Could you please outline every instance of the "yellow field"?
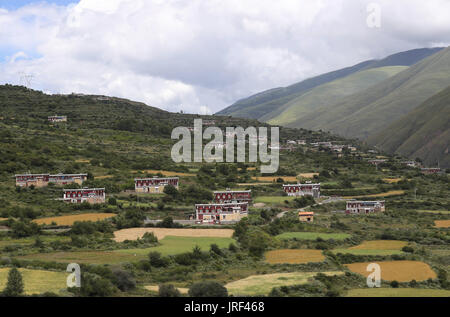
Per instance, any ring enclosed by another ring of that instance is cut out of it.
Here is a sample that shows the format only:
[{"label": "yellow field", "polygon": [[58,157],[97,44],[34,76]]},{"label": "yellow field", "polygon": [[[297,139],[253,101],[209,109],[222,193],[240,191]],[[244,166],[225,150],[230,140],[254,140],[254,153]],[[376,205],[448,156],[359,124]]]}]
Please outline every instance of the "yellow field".
[{"label": "yellow field", "polygon": [[[430,278],[436,278],[436,274],[429,265],[423,262],[417,261],[388,261],[384,262],[375,262],[380,265],[381,269],[381,280],[391,281],[395,280],[399,282],[407,282],[412,280],[421,281],[426,280]],[[365,262],[363,263],[359,263],[345,264],[350,270],[354,272],[362,275],[367,277],[370,273],[366,271],[367,267],[371,262]]]},{"label": "yellow field", "polygon": [[[66,284],[66,280],[69,273],[48,271],[40,270],[33,270],[29,269],[19,268],[20,273],[21,272],[24,284],[24,291],[26,295],[41,294],[47,292],[59,293],[62,290],[67,288]],[[8,275],[10,268],[0,268],[0,287],[2,291],[6,284]]]},{"label": "yellow field", "polygon": [[85,214],[72,215],[55,217],[42,218],[34,220],[32,221],[40,225],[50,225],[54,221],[57,225],[64,226],[72,226],[74,222],[79,221],[91,221],[95,222],[114,217],[117,214],[105,213],[89,213]]},{"label": "yellow field", "polygon": [[95,176],[95,179],[107,179],[115,177],[112,175],[103,175],[101,176]]},{"label": "yellow field", "polygon": [[450,226],[450,220],[436,220],[435,223],[435,227],[438,228],[449,228]]},{"label": "yellow field", "polygon": [[278,178],[282,178],[285,182],[297,182],[297,177],[293,176],[274,176],[276,177],[270,176],[265,176],[261,177],[252,177],[253,180],[264,182],[276,182]]},{"label": "yellow field", "polygon": [[320,174],[318,173],[301,173],[297,176],[299,177],[306,178],[314,178],[314,176],[318,176]]},{"label": "yellow field", "polygon": [[272,185],[272,183],[239,183],[236,185],[241,186],[261,186]]},{"label": "yellow field", "polygon": [[[258,275],[253,275],[246,278],[229,283],[225,285],[230,295],[239,296],[247,296],[268,295],[274,287],[304,284],[314,277],[319,272],[294,272],[292,273],[281,273]],[[320,272],[326,275],[340,275],[344,272]]]},{"label": "yellow field", "polygon": [[407,245],[407,242],[403,241],[391,240],[374,240],[370,241],[365,241],[359,245],[352,247],[348,249],[359,250],[399,250],[403,248],[403,247]]},{"label": "yellow field", "polygon": [[0,218],[0,221],[4,221],[8,220],[8,218]]},{"label": "yellow field", "polygon": [[[144,288],[150,291],[157,292],[159,292],[159,285],[146,285],[148,286],[144,286]],[[183,294],[188,294],[189,289],[187,288],[177,288],[180,293]]]},{"label": "yellow field", "polygon": [[313,262],[321,262],[325,260],[325,258],[320,250],[307,250],[285,249],[280,250],[275,250],[266,252],[265,256],[268,263],[273,264],[281,264],[285,263],[292,264],[297,264]]},{"label": "yellow field", "polygon": [[367,288],[363,289],[350,289],[346,295],[348,297],[450,297],[450,291],[447,290],[431,289],[401,288]]},{"label": "yellow field", "polygon": [[161,228],[130,228],[116,231],[114,233],[115,238],[113,239],[117,242],[122,242],[126,240],[137,240],[138,238],[142,238],[143,235],[148,232],[153,232],[156,237],[160,240],[167,236],[192,237],[216,237],[231,238],[235,230],[229,229],[183,229]]},{"label": "yellow field", "polygon": [[[144,170],[141,172],[152,174],[156,174],[160,173],[165,176],[167,177],[178,176],[182,177],[183,176],[187,177],[190,176],[196,176],[196,174],[190,173],[177,172],[160,170]],[[137,173],[139,171],[132,171],[133,173]]]},{"label": "yellow field", "polygon": [[383,197],[396,196],[405,194],[405,191],[403,190],[394,190],[383,193],[366,195],[352,196],[346,196],[342,198],[347,199],[352,199],[357,198],[372,197],[376,198],[379,197]]},{"label": "yellow field", "polygon": [[403,179],[399,178],[384,178],[383,181],[387,183],[397,183]]}]

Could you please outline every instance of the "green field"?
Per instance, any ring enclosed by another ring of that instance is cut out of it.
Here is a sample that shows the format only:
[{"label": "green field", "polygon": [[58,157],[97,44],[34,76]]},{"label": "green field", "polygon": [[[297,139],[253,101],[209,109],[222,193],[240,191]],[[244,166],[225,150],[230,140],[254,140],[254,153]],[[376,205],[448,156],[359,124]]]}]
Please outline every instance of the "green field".
[{"label": "green field", "polygon": [[446,210],[416,210],[417,212],[422,213],[440,214],[446,214],[446,215],[450,214],[450,211]]},{"label": "green field", "polygon": [[284,204],[285,201],[291,201],[295,199],[297,197],[289,196],[259,196],[261,197],[257,197],[254,199],[254,203],[276,204]]},{"label": "green field", "polygon": [[317,238],[321,238],[325,240],[331,240],[329,239],[338,240],[343,240],[347,238],[351,237],[351,235],[343,233],[328,233],[308,232],[286,232],[276,236],[279,239],[286,240],[290,239],[309,240],[316,240]]},{"label": "green field", "polygon": [[450,291],[448,290],[425,289],[403,288],[370,288],[365,289],[355,289],[349,290],[346,296],[349,297],[450,297]]},{"label": "green field", "polygon": [[207,237],[180,237],[168,236],[160,240],[161,245],[149,248],[143,248],[127,249],[108,251],[87,251],[65,252],[40,253],[17,257],[17,258],[28,260],[53,261],[64,263],[80,263],[103,264],[116,264],[126,262],[135,262],[143,259],[147,259],[149,253],[155,251],[159,252],[164,255],[173,255],[191,251],[197,245],[204,251],[209,250],[211,244],[216,244],[221,248],[226,248],[231,243],[237,242],[231,238]]},{"label": "green field", "polygon": [[159,252],[164,255],[173,255],[191,251],[196,245],[200,247],[203,251],[209,250],[211,244],[217,244],[220,248],[224,248],[228,247],[230,243],[237,243],[234,239],[230,238],[210,237],[182,237],[168,236],[159,241],[162,245],[150,248],[140,249],[133,249],[119,250],[115,252],[127,254],[146,255],[150,252],[155,251]]},{"label": "green field", "polygon": [[[26,295],[41,294],[47,292],[58,293],[62,290],[67,288],[66,284],[66,280],[69,273],[62,272],[58,272],[39,270],[33,270],[21,268],[18,270],[21,272],[24,284],[24,291]],[[0,289],[3,290],[6,284],[9,268],[0,268]]]},{"label": "green field", "polygon": [[[0,239],[0,248],[7,246],[16,245],[22,246],[29,245],[33,244],[35,242],[35,238],[33,237],[19,239],[5,238],[7,237]],[[42,235],[39,237],[43,243],[48,243],[56,241],[62,242],[66,242],[70,241],[70,237],[64,236],[44,236]]]},{"label": "green field", "polygon": [[[268,295],[274,287],[304,284],[306,283],[318,273],[316,272],[296,272],[292,273],[280,273],[259,275],[255,275],[236,281],[229,283],[225,285],[230,295],[241,296],[247,296]],[[339,275],[343,272],[322,272],[327,275]]]},{"label": "green field", "polygon": [[344,254],[363,255],[379,255],[381,256],[398,254],[402,254],[404,253],[400,250],[374,250],[354,249],[335,249],[331,251],[336,254],[340,253]]}]

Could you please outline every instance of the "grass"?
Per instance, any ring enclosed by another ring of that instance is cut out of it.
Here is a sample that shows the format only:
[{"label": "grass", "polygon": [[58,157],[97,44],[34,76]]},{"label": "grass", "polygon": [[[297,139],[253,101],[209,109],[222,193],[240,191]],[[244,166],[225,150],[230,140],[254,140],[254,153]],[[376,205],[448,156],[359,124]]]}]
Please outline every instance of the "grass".
[{"label": "grass", "polygon": [[325,260],[324,256],[320,250],[309,250],[287,249],[283,249],[281,250],[274,250],[266,252],[265,257],[267,262],[271,264],[282,264],[286,263],[291,264],[312,263],[317,262],[321,262]]},{"label": "grass", "polygon": [[129,228],[120,230],[114,232],[115,237],[115,241],[120,242],[127,240],[136,240],[141,237],[146,233],[153,233],[158,239],[162,239],[167,236],[192,237],[210,237],[227,238],[231,238],[234,231],[231,229],[192,229],[156,228]]},{"label": "grass", "polygon": [[[33,244],[35,242],[35,238],[33,237],[29,237],[27,238],[16,239],[8,238],[4,238],[0,240],[0,247],[3,247],[13,245],[21,245],[19,246],[29,245]],[[40,237],[41,241],[47,243],[55,241],[63,242],[67,242],[71,240],[70,237],[66,236],[51,236],[41,235]]]},{"label": "grass", "polygon": [[71,226],[77,221],[90,221],[94,222],[104,220],[116,216],[116,214],[108,213],[88,213],[84,214],[72,215],[53,217],[43,218],[32,220],[36,223],[40,225],[51,225],[53,222],[61,226]]},{"label": "grass", "polygon": [[435,220],[435,227],[438,228],[449,228],[450,226],[450,220]]},{"label": "grass", "polygon": [[230,243],[237,243],[234,239],[230,238],[216,237],[186,237],[166,236],[164,239],[160,240],[161,245],[154,247],[142,249],[127,249],[115,251],[116,252],[126,254],[130,254],[143,255],[147,256],[151,252],[159,252],[163,255],[173,255],[192,251],[195,246],[199,246],[203,251],[209,250],[211,244],[217,244],[220,248],[224,248],[228,247]]},{"label": "grass", "polygon": [[[412,280],[421,281],[426,280],[430,278],[436,278],[436,274],[429,265],[423,262],[417,261],[387,261],[383,262],[375,262],[380,265],[381,269],[381,280],[391,281],[395,280],[399,282],[408,282]],[[359,263],[345,264],[350,270],[354,272],[362,275],[367,277],[370,273],[366,271],[367,266],[372,262],[365,262],[363,263]]]},{"label": "grass", "polygon": [[347,196],[342,198],[347,199],[362,198],[369,197],[375,197],[373,198],[383,197],[400,196],[405,194],[405,191],[403,190],[394,190],[383,193],[373,194],[364,195],[352,196]]},{"label": "grass", "polygon": [[[26,295],[41,294],[47,292],[58,293],[62,290],[67,288],[66,284],[66,280],[69,273],[48,271],[40,270],[33,270],[29,269],[19,268],[19,270],[22,275],[23,280],[24,284],[24,292]],[[6,285],[9,268],[0,268],[0,283],[2,290],[4,287],[2,286]]]},{"label": "grass", "polygon": [[[225,286],[230,294],[236,296],[247,296],[268,295],[273,288],[276,287],[305,284],[317,274],[317,272],[295,272],[291,273],[281,273],[258,275],[253,275],[243,279],[226,284]],[[327,275],[339,275],[343,272],[321,272]]]},{"label": "grass", "polygon": [[350,238],[352,236],[350,234],[342,233],[329,233],[309,232],[286,232],[276,236],[276,238],[286,240],[290,239],[309,240],[315,240],[318,238],[320,238],[324,240],[343,240],[347,238]]},{"label": "grass", "polygon": [[71,263],[110,264],[117,264],[127,262],[136,262],[143,259],[147,259],[150,252],[157,251],[164,255],[173,255],[186,252],[190,252],[197,245],[204,251],[209,250],[211,244],[217,244],[220,248],[224,248],[228,247],[230,243],[236,243],[235,239],[229,238],[207,237],[180,237],[168,236],[160,241],[161,245],[149,248],[135,249],[125,249],[109,251],[88,251],[66,252],[38,253],[17,257],[20,259],[28,260],[53,261],[63,263]]},{"label": "grass", "polygon": [[408,243],[403,241],[389,240],[373,240],[371,241],[365,241],[361,244],[356,246],[344,249],[334,249],[333,252],[337,254],[338,253],[344,253],[358,255],[387,255],[400,254],[404,253],[400,250]]},{"label": "grass", "polygon": [[63,252],[41,253],[27,255],[18,257],[19,259],[28,260],[35,260],[47,262],[69,263],[110,264],[117,264],[127,262],[135,262],[147,258],[147,256],[143,254],[138,255],[116,251],[78,251],[76,252]]},{"label": "grass", "polygon": [[450,211],[446,210],[416,210],[417,212],[422,213],[441,214],[450,214]]},{"label": "grass", "polygon": [[448,290],[427,289],[407,288],[368,288],[364,289],[350,289],[346,295],[348,297],[450,297],[450,291]]},{"label": "grass", "polygon": [[298,197],[288,196],[259,196],[254,199],[254,203],[276,204],[284,204],[285,201],[291,201]]},{"label": "grass", "polygon": [[[161,173],[163,176],[168,177],[173,177],[177,176],[182,177],[191,177],[196,176],[196,174],[190,173],[177,172],[161,170],[144,170],[141,172],[152,174],[156,174]],[[139,171],[133,171],[132,172],[136,173]]]}]

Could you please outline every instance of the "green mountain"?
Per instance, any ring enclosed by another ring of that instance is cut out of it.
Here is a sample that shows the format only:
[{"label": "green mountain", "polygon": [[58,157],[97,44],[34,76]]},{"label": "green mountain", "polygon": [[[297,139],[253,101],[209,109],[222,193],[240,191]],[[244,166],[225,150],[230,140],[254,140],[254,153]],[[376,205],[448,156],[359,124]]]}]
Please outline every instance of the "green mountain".
[{"label": "green mountain", "polygon": [[382,131],[392,123],[416,108],[426,100],[450,85],[450,48],[446,48],[390,78],[365,90],[342,99],[333,105],[320,107],[312,114],[302,117],[292,122],[287,126],[328,130],[346,137],[365,139]]},{"label": "green mountain", "polygon": [[[278,115],[270,119],[268,115],[262,117],[262,120],[267,120],[269,124],[288,126],[292,124],[296,125],[297,118],[302,118],[309,114],[314,113],[318,107],[331,107],[342,98],[364,90],[391,77],[408,68],[407,66],[389,66],[360,71],[348,76],[319,86],[312,89],[282,106]],[[269,114],[271,117],[274,113]]]},{"label": "green mountain", "polygon": [[371,60],[363,62],[353,66],[335,71],[311,78],[287,87],[276,88],[268,90],[238,101],[234,104],[216,114],[223,115],[230,115],[237,117],[256,118],[267,121],[277,116],[285,109],[285,105],[294,99],[314,88],[319,86],[353,74],[359,71],[388,66],[410,66],[442,49],[443,48],[434,48],[430,49],[424,48],[398,53],[387,57],[381,60]]},{"label": "green mountain", "polygon": [[450,167],[450,158],[449,154],[450,138],[450,86],[427,100],[418,107],[389,126],[380,133],[369,138],[368,142],[384,149],[392,153],[396,153],[413,158],[420,157],[428,166],[436,166],[438,162],[443,167]]}]

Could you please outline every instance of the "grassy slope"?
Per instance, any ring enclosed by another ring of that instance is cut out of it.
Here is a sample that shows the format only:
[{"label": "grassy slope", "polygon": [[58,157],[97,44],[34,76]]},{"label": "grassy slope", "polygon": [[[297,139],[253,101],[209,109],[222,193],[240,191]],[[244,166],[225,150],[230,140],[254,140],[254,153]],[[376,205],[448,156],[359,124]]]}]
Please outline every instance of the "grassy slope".
[{"label": "grassy slope", "polygon": [[369,143],[374,144],[390,152],[395,152],[405,156],[414,157],[421,157],[427,165],[435,165],[439,159],[441,166],[450,166],[450,158],[448,154],[448,150],[450,141],[450,86],[444,90],[430,98],[414,110],[392,124],[382,132],[368,139]]},{"label": "grassy slope", "polygon": [[391,55],[381,60],[376,60],[366,61],[353,66],[310,78],[290,86],[271,89],[262,92],[240,100],[216,114],[231,115],[235,117],[257,118],[263,121],[267,121],[280,114],[285,108],[286,103],[300,96],[304,93],[316,87],[338,79],[343,78],[359,71],[373,68],[389,66],[410,66],[431,55],[443,48],[425,48],[412,50]]},{"label": "grassy slope", "polygon": [[274,106],[279,106],[288,102],[298,96],[313,88],[337,79],[342,78],[369,66],[374,61],[367,61],[353,66],[314,77],[292,85],[287,87],[274,88],[254,95],[238,101],[229,107],[217,113],[223,115],[231,115],[237,117],[260,118],[274,110]]},{"label": "grassy slope", "polygon": [[[37,294],[41,294],[47,292],[59,293],[62,289],[63,290],[67,288],[66,281],[68,273],[39,270],[33,270],[21,268],[18,270],[21,272],[24,284],[24,293],[27,295]],[[10,268],[0,268],[0,285],[2,286],[6,285],[9,269]]]},{"label": "grassy slope", "polygon": [[400,288],[374,288],[370,289],[355,289],[349,290],[346,296],[349,297],[450,297],[450,291],[446,290],[426,289]]},{"label": "grassy slope", "polygon": [[326,84],[319,86],[296,98],[288,103],[282,108],[286,109],[279,115],[268,121],[269,123],[277,125],[290,125],[306,115],[312,113],[319,107],[327,106],[331,107],[343,97],[348,96],[363,90],[387,79],[408,68],[407,66],[390,66],[361,71],[341,79],[336,80]]},{"label": "grassy slope", "polygon": [[433,95],[450,85],[450,47],[431,56],[400,73],[368,89],[345,98],[331,108],[323,107],[314,114],[297,121],[288,126],[301,126],[306,128],[330,130],[344,136],[365,139],[371,135],[377,133],[402,116],[411,111]]}]

